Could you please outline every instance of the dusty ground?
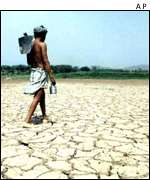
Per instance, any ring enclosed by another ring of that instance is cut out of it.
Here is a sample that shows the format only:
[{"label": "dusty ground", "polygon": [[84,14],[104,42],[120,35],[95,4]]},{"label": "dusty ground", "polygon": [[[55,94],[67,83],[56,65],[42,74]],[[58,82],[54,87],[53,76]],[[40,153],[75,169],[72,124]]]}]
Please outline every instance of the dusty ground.
[{"label": "dusty ground", "polygon": [[[149,90],[148,80],[125,80],[121,81],[111,80],[64,80],[66,81],[59,80],[57,84],[58,95],[50,95],[47,88],[46,95],[47,113],[52,123],[45,124],[41,123],[32,125],[25,127],[23,123],[28,107],[32,100],[32,96],[24,95],[22,92],[26,82],[22,81],[13,81],[9,80],[2,81],[1,94],[1,140],[2,150],[1,155],[2,173],[1,178],[6,179],[22,179],[26,178],[37,179],[56,179],[54,178],[63,179],[95,179],[99,178],[104,179],[123,179],[127,178],[148,179],[149,175],[149,98],[148,90]],[[39,105],[34,115],[41,115]]]}]

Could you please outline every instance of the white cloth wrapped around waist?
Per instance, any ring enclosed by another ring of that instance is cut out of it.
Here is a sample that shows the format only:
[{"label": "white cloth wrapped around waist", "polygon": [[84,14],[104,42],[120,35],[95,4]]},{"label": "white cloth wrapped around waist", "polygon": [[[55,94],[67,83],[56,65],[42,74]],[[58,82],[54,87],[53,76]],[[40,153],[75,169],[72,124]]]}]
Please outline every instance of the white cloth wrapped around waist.
[{"label": "white cloth wrapped around waist", "polygon": [[30,79],[30,83],[26,86],[24,90],[24,94],[34,94],[35,92],[41,88],[47,88],[48,79],[48,75],[47,71],[42,69],[43,68],[32,68],[31,70]]}]

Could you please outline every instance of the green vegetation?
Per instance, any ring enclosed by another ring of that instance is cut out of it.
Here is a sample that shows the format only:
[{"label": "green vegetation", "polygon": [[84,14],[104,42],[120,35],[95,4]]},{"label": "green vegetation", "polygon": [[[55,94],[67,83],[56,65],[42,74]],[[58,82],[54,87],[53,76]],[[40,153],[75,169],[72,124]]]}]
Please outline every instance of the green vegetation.
[{"label": "green vegetation", "polygon": [[[76,66],[74,67],[73,67],[69,65],[55,65],[57,66],[52,66],[52,68],[54,71],[56,78],[67,78],[86,79],[148,79],[149,77],[149,71],[139,70],[141,69],[132,71],[131,70],[115,69],[101,69],[95,66],[94,66],[91,68],[90,68],[86,66],[80,68]],[[1,68],[1,74],[2,78],[10,78],[10,77],[14,79],[28,79],[30,74],[30,67],[28,66],[22,65],[10,66],[2,65]]]},{"label": "green vegetation", "polygon": [[56,77],[59,78],[71,78],[88,79],[144,79],[149,77],[149,73],[147,72],[128,72],[130,71],[116,72],[115,71],[113,72],[105,71],[103,72],[99,70],[99,71],[82,72],[68,73],[62,73],[56,74]]}]

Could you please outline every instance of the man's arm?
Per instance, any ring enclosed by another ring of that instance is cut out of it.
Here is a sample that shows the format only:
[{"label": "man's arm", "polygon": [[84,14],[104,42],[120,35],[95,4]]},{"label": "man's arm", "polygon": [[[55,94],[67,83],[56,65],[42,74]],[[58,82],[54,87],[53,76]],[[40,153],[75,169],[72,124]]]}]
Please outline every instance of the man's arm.
[{"label": "man's arm", "polygon": [[27,61],[28,65],[32,65],[32,61],[31,54],[29,52],[26,57],[27,57]]},{"label": "man's arm", "polygon": [[42,58],[43,60],[44,66],[48,73],[51,81],[52,81],[52,83],[56,84],[55,79],[53,73],[53,71],[50,65],[48,60],[47,49],[46,43],[41,43],[42,54]]}]

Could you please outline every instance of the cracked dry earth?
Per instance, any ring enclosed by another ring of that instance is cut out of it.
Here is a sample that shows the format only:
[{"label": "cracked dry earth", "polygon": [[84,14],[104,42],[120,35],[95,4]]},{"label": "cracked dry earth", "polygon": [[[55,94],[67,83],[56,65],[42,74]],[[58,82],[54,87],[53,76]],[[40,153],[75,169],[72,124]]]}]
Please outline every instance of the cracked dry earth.
[{"label": "cracked dry earth", "polygon": [[[2,81],[1,112],[1,146],[1,179],[8,179],[70,179],[145,179],[149,179],[149,99],[148,88],[149,90],[148,80],[125,80],[121,81],[117,80],[101,80],[97,81],[91,80],[59,80],[57,83],[58,95],[50,95],[48,89],[46,91],[46,97],[47,113],[50,119],[54,123],[43,124],[45,123],[36,124],[25,127],[23,123],[28,107],[32,100],[32,96],[24,95],[22,90],[26,83],[21,81],[14,81],[10,83],[6,81]],[[35,114],[41,116],[40,108],[38,105]]]}]

